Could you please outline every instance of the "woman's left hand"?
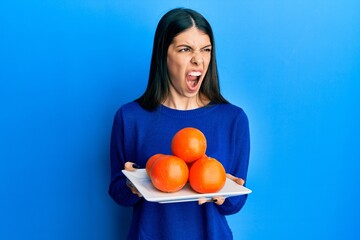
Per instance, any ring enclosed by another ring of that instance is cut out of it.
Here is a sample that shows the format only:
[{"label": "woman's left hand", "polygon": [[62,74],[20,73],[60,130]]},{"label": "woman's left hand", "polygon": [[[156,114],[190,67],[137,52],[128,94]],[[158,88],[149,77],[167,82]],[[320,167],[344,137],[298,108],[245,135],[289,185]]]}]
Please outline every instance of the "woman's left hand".
[{"label": "woman's left hand", "polygon": [[[207,202],[213,202],[218,205],[222,205],[224,202],[226,198],[221,196],[216,196],[218,197],[213,197],[213,198],[209,200],[205,199],[200,199],[198,200],[198,204],[201,205]],[[228,178],[233,181],[240,185],[244,185],[245,182],[246,181],[241,178],[239,178],[227,173],[226,175],[227,177]]]},{"label": "woman's left hand", "polygon": [[228,173],[226,174],[227,178],[228,178],[233,181],[242,186],[245,184],[245,180],[244,180],[241,178],[236,177]]}]

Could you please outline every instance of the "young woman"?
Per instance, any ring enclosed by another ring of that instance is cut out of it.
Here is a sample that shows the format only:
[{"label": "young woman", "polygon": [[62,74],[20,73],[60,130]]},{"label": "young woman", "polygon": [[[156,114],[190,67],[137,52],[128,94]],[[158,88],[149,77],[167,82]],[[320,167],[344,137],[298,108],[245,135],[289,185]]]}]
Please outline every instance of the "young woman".
[{"label": "young woman", "polygon": [[141,97],[134,101],[123,105],[115,115],[111,139],[111,180],[109,192],[114,201],[123,206],[133,207],[132,222],[127,239],[152,239],[156,240],[167,239],[197,239],[233,239],[231,231],[224,216],[239,212],[246,200],[247,195],[225,198],[218,197],[209,202],[190,202],[163,204],[146,201],[120,171],[130,162],[144,168],[149,157],[156,153],[171,154],[170,144],[172,138],[176,132],[185,127],[192,127],[197,128],[203,132],[207,140],[207,155],[217,159],[222,163],[231,179],[242,185],[246,179],[248,166],[250,145],[249,136],[249,126],[247,116],[241,108],[231,104],[221,95],[216,61],[214,36],[211,27],[206,19],[199,13],[189,9],[177,8],[166,13],[159,22],[155,34],[149,79],[147,89]]}]

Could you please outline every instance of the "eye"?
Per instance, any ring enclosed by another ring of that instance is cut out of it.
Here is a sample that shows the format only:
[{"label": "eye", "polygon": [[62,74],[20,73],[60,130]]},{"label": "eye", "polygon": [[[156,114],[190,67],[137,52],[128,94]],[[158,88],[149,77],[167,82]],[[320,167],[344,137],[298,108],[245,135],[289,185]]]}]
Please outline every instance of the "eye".
[{"label": "eye", "polygon": [[204,47],[203,52],[206,52],[211,53],[212,49],[210,48],[205,48]]},{"label": "eye", "polygon": [[181,52],[190,52],[190,48],[186,47],[182,48],[178,51]]}]

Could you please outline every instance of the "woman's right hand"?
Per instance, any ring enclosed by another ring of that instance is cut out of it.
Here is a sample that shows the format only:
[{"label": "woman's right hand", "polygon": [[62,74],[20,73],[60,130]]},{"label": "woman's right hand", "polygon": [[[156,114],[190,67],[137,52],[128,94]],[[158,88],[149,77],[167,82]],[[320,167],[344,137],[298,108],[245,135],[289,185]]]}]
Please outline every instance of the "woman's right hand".
[{"label": "woman's right hand", "polygon": [[[127,179],[126,184],[130,189],[132,193],[138,195],[140,197],[142,197],[142,195],[133,184],[132,182]],[[124,166],[124,169],[128,171],[134,171],[137,167],[138,166],[134,163],[130,162],[126,162]]]}]

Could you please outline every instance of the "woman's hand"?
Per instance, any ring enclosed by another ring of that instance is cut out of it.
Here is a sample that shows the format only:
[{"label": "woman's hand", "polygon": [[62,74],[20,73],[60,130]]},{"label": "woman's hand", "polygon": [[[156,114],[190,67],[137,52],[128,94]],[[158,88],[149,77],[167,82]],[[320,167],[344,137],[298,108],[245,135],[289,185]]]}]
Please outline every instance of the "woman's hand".
[{"label": "woman's hand", "polygon": [[212,202],[218,205],[222,205],[224,203],[225,199],[225,197],[219,196],[215,197],[214,197],[210,199],[202,198],[201,197],[198,201],[198,204],[201,205],[208,202]]},{"label": "woman's hand", "polygon": [[[133,184],[132,182],[127,179],[126,184],[130,189],[132,193],[138,195],[140,197],[142,197],[142,195]],[[138,168],[139,168],[137,164],[130,162],[126,162],[124,166],[124,169],[128,171],[133,171],[137,169]]]},{"label": "woman's hand", "polygon": [[233,181],[242,186],[245,184],[245,180],[244,180],[241,178],[236,177],[228,173],[226,174],[227,178],[228,178]]},{"label": "woman's hand", "polygon": [[[218,205],[222,205],[224,202],[226,198],[221,196],[216,196],[218,197],[213,197],[213,198],[209,200],[207,199],[200,199],[198,200],[198,204],[201,205],[207,202],[213,202]],[[227,173],[226,175],[227,177],[228,178],[233,181],[240,185],[244,185],[245,181],[241,178],[239,178]]]},{"label": "woman's hand", "polygon": [[126,162],[124,166],[124,169],[128,171],[133,171],[139,168],[140,167],[136,164],[132,162]]}]

